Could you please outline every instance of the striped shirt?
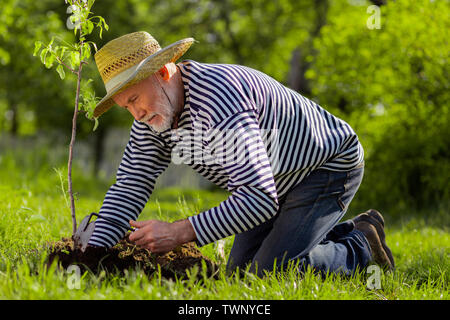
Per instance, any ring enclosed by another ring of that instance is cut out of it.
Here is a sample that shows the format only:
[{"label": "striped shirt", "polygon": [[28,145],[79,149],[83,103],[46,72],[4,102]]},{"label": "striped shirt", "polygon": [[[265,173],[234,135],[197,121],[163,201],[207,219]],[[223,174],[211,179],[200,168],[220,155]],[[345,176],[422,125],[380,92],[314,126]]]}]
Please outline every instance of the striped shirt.
[{"label": "striped shirt", "polygon": [[[319,105],[288,88],[266,74],[245,66],[222,64],[207,64],[186,60],[178,64],[184,86],[185,105],[178,122],[178,128],[158,133],[146,124],[135,121],[132,126],[128,143],[118,170],[116,182],[108,190],[99,213],[127,225],[130,219],[136,220],[151,196],[157,178],[168,166],[170,162],[187,164],[211,182],[229,191],[231,195],[217,206],[188,218],[197,235],[197,245],[202,246],[228,236],[246,231],[274,217],[287,192],[299,183],[314,170],[348,171],[354,168],[363,161],[364,152],[356,134],[346,122],[332,115]],[[100,246],[112,246],[124,236],[126,230],[112,225],[99,217],[89,244]]]}]

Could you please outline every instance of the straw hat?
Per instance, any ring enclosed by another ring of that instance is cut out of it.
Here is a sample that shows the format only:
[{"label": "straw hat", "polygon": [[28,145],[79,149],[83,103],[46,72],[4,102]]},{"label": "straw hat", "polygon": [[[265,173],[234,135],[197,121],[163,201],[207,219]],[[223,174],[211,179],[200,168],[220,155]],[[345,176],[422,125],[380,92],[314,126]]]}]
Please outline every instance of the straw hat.
[{"label": "straw hat", "polygon": [[107,94],[96,106],[94,110],[94,117],[97,118],[113,106],[115,103],[112,97],[151,75],[158,71],[167,63],[174,62],[186,52],[195,40],[191,38],[182,39],[162,49],[157,41],[148,33],[142,31],[124,35],[109,42],[102,47],[95,55],[95,59],[97,66],[106,88]]}]

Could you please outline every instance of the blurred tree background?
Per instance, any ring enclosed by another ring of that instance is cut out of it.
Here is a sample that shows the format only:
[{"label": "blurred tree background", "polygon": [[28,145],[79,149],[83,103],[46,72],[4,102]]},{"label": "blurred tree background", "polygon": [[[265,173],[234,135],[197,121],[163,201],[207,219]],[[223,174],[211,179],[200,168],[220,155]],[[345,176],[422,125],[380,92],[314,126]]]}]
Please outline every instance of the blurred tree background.
[{"label": "blurred tree background", "polygon": [[[93,35],[89,40],[96,41],[98,49],[110,40],[126,33],[142,30],[148,31],[164,46],[185,37],[193,37],[198,41],[183,58],[201,62],[242,64],[265,72],[287,86],[312,99],[331,112],[350,123],[358,134],[365,150],[366,171],[364,181],[353,205],[364,210],[370,207],[398,212],[433,207],[449,207],[450,145],[449,118],[449,28],[450,5],[448,0],[387,0],[381,1],[345,0],[97,0],[93,7],[94,13],[104,17],[110,28],[103,36]],[[68,146],[73,106],[75,78],[71,81],[60,81],[57,73],[46,69],[33,54],[35,40],[47,42],[56,34],[71,42],[74,31],[67,29],[68,5],[62,0],[2,0],[0,14],[0,158],[22,141],[31,141],[34,146],[45,144],[49,153],[56,153],[55,145]],[[91,121],[80,119],[78,143],[84,145],[90,175],[102,176],[102,163],[120,162],[123,145],[110,147],[108,137],[120,131],[125,142],[128,137],[127,131],[133,120],[125,111],[117,109],[102,116],[98,129],[93,133]],[[100,98],[106,91],[93,62],[85,70],[86,77],[94,79],[93,89]],[[102,178],[114,179],[112,174]]]}]

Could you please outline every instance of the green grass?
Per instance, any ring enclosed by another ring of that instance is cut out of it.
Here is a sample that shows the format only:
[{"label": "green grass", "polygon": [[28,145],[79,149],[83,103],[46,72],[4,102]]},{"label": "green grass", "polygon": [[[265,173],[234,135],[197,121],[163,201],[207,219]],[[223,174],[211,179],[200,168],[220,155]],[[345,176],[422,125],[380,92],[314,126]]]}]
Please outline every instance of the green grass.
[{"label": "green grass", "polygon": [[[149,280],[140,270],[130,270],[126,276],[86,273],[81,276],[80,289],[70,289],[72,274],[56,270],[54,266],[48,271],[43,267],[46,256],[41,248],[45,242],[58,240],[62,237],[70,236],[71,230],[70,214],[57,172],[45,161],[46,155],[36,154],[33,160],[17,153],[0,156],[0,299],[448,299],[450,237],[448,229],[448,212],[444,210],[439,212],[417,212],[406,215],[386,215],[387,241],[393,252],[397,266],[395,273],[381,274],[381,289],[367,289],[368,277],[363,271],[350,278],[334,275],[323,278],[310,272],[301,276],[292,268],[283,273],[268,274],[263,280],[250,274],[240,275],[226,275],[223,262],[217,252],[215,243],[200,248],[204,254],[220,264],[218,279],[214,280],[203,276],[200,281],[195,281],[195,275],[204,271],[193,268],[188,278],[171,281],[156,276]],[[227,193],[199,190],[157,189],[139,219],[155,218],[170,221],[185,217],[218,204],[227,197]],[[80,193],[76,202],[78,221],[85,215],[100,208],[108,183],[103,181],[97,181],[82,175],[75,168],[74,189]],[[225,238],[225,254],[229,252],[233,239]],[[349,211],[348,218],[358,213]],[[61,171],[65,176],[65,170],[62,166]]]}]

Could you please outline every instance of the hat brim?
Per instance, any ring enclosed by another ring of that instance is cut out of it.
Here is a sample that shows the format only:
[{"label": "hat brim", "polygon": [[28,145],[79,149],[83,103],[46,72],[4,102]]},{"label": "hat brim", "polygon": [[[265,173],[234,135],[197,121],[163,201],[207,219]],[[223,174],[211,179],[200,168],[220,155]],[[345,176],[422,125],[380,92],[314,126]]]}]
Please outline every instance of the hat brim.
[{"label": "hat brim", "polygon": [[158,71],[166,64],[177,60],[188,50],[195,40],[192,38],[187,38],[178,41],[166,47],[147,57],[132,68],[135,68],[132,74],[119,83],[106,94],[97,104],[92,115],[96,118],[100,117],[104,113],[117,103],[113,100],[114,96]]}]

